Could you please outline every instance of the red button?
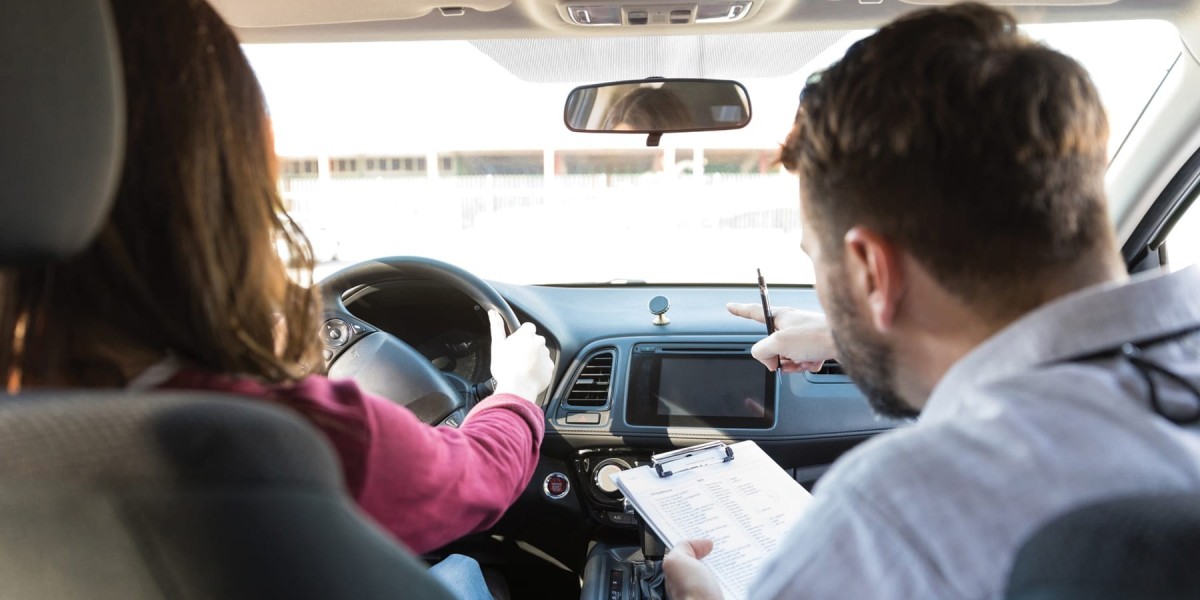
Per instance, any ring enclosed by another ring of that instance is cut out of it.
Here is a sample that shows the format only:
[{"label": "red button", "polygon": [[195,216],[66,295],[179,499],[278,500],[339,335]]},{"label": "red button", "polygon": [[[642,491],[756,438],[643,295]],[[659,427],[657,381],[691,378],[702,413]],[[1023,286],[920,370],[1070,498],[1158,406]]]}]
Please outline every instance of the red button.
[{"label": "red button", "polygon": [[569,480],[561,473],[552,473],[546,477],[543,487],[544,493],[552,499],[559,499],[567,495],[570,489]]}]

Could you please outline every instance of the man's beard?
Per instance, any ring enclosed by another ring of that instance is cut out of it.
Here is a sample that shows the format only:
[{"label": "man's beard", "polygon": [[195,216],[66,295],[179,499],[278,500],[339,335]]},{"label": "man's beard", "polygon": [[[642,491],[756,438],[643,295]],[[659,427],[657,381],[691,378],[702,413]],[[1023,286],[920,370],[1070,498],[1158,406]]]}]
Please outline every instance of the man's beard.
[{"label": "man's beard", "polygon": [[906,402],[895,392],[893,379],[894,361],[892,349],[865,326],[864,320],[841,283],[830,285],[830,305],[826,311],[840,363],[877,413],[890,418],[912,418],[920,413]]}]

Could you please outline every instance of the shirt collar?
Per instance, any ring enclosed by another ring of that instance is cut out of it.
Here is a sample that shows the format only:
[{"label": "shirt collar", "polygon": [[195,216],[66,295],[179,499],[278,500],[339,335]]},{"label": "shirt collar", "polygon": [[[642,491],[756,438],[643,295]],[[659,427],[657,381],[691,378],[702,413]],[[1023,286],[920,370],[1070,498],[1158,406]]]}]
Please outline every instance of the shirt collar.
[{"label": "shirt collar", "polygon": [[1200,303],[1193,300],[1200,287],[1200,264],[1171,274],[1156,272],[1137,275],[1127,282],[1111,282],[1085,288],[1050,302],[1024,315],[974,348],[950,368],[935,387],[922,411],[921,422],[932,422],[953,416],[971,397],[970,390],[1033,368],[1038,365],[1065,360],[1117,347],[1127,342],[1135,342],[1174,333],[1200,324]]}]

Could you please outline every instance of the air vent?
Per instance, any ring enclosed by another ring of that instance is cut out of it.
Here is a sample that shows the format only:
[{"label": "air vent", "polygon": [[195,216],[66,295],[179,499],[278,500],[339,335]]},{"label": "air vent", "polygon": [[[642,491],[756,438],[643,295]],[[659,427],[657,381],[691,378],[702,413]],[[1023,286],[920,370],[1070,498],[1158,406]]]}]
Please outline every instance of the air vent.
[{"label": "air vent", "polygon": [[813,374],[824,375],[838,375],[845,376],[846,374],[842,366],[838,362],[831,360],[826,360],[819,371],[818,371]]},{"label": "air vent", "polygon": [[615,353],[611,351],[601,351],[589,357],[575,379],[567,395],[565,406],[580,408],[593,408],[605,406],[608,401]]}]

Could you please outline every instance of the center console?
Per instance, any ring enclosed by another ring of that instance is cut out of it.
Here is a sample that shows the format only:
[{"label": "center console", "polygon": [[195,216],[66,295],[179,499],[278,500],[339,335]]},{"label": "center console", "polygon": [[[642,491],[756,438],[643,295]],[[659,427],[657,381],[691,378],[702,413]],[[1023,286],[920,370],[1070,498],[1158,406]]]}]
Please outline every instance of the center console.
[{"label": "center console", "polygon": [[642,546],[617,546],[601,543],[595,544],[590,550],[584,572],[583,585],[580,598],[590,600],[662,600],[666,598],[662,562],[666,549],[650,533],[651,541],[644,540]]},{"label": "center console", "polygon": [[656,600],[662,598],[661,559],[666,549],[626,506],[612,475],[648,464],[653,454],[712,441],[734,442],[753,438],[803,485],[810,485],[836,456],[872,434],[895,425],[879,420],[836,364],[818,373],[777,374],[751,357],[750,349],[761,336],[676,336],[607,338],[593,341],[580,350],[566,380],[547,406],[547,441],[543,443],[565,459],[581,508],[596,525],[584,573],[582,600]]}]

